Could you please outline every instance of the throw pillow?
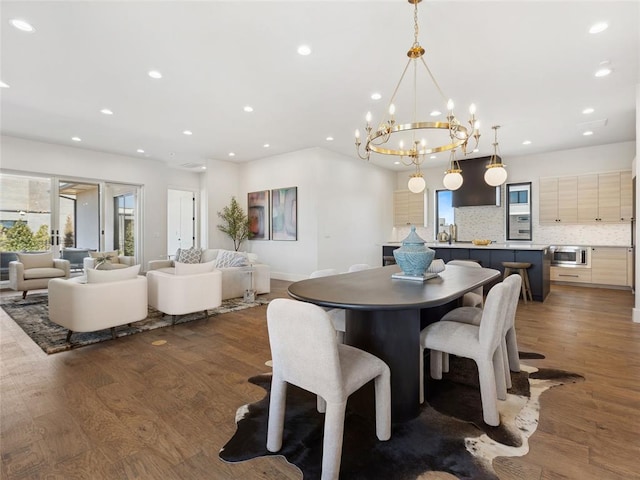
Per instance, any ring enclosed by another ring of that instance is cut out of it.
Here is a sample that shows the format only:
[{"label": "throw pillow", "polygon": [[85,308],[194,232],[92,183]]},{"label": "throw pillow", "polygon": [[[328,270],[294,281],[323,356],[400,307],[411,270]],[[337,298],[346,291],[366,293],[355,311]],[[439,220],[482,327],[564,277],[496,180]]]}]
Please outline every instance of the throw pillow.
[{"label": "throw pillow", "polygon": [[216,260],[216,268],[223,268],[236,267],[247,266],[249,265],[247,257],[244,253],[225,250],[220,250],[220,251]]},{"label": "throw pillow", "polygon": [[202,250],[199,248],[191,248],[187,249],[179,249],[177,253],[176,262],[191,264],[200,263],[201,258],[202,254]]},{"label": "throw pillow", "polygon": [[105,264],[114,264],[119,263],[118,255],[118,251],[111,251],[99,252],[89,251],[90,256],[96,260],[96,264],[100,263]]},{"label": "throw pillow", "polygon": [[46,253],[16,253],[17,259],[24,265],[24,269],[39,268],[51,268],[54,266],[53,259],[53,252],[48,252]]},{"label": "throw pillow", "polygon": [[136,265],[134,266],[111,270],[105,270],[87,269],[86,272],[88,284],[114,282],[124,280],[132,279],[137,277],[140,269],[140,265]]},{"label": "throw pillow", "polygon": [[213,262],[190,264],[179,262],[175,262],[175,275],[188,275],[193,274],[208,273],[214,271],[214,264]]}]

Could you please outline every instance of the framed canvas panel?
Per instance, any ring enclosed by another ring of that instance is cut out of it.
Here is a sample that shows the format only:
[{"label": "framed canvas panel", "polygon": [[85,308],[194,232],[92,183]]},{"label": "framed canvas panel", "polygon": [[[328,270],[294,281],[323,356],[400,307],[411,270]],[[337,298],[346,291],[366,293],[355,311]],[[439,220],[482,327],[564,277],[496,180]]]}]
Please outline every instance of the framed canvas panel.
[{"label": "framed canvas panel", "polygon": [[250,236],[250,240],[269,240],[270,236],[270,231],[269,190],[253,192],[248,193],[248,213]]},{"label": "framed canvas panel", "polygon": [[293,241],[297,240],[297,187],[288,187],[279,189],[271,190],[271,201],[272,215],[271,219],[272,231],[272,240],[278,240]]}]

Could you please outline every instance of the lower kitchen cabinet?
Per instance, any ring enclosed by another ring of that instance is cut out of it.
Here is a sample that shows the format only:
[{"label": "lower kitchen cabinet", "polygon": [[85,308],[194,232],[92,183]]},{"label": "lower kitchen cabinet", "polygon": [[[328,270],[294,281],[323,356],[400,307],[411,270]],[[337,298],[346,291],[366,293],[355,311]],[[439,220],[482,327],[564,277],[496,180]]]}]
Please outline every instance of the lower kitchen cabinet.
[{"label": "lower kitchen cabinet", "polygon": [[551,266],[551,280],[554,281],[564,282],[581,283],[592,283],[592,272],[591,268],[583,268],[577,267],[573,268],[565,267],[559,267]]},{"label": "lower kitchen cabinet", "polygon": [[593,247],[591,253],[591,280],[593,284],[609,285],[616,286],[630,286],[628,282],[628,262],[629,249],[625,248],[607,247]]},{"label": "lower kitchen cabinet", "polygon": [[633,252],[632,248],[620,247],[591,247],[591,267],[551,267],[551,280],[555,282],[560,282],[590,284],[596,286],[632,287],[634,279]]}]

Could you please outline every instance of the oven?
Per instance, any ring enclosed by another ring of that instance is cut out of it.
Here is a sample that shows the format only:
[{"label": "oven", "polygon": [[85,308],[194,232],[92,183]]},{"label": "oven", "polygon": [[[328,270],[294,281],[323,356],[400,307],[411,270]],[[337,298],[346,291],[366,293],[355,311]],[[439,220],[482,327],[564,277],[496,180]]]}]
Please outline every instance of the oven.
[{"label": "oven", "polygon": [[550,246],[551,258],[551,265],[567,267],[589,267],[590,265],[591,247],[575,246]]}]

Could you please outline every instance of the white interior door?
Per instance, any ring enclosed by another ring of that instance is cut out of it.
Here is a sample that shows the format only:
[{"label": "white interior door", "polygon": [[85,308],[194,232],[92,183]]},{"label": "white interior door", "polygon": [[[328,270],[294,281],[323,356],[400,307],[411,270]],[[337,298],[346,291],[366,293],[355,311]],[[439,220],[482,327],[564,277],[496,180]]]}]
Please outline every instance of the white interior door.
[{"label": "white interior door", "polygon": [[167,255],[174,255],[178,248],[185,249],[195,246],[196,228],[196,197],[195,192],[169,189],[167,210],[168,214],[167,221],[167,230],[168,234],[167,243]]}]

